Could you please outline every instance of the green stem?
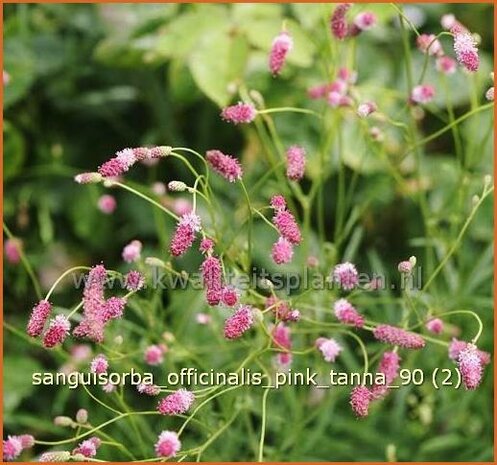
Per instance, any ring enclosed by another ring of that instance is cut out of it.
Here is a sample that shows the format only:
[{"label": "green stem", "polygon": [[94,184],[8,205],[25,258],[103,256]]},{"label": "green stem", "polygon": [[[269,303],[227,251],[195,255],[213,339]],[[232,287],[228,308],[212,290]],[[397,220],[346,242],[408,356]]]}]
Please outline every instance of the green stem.
[{"label": "green stem", "polygon": [[271,389],[266,389],[263,394],[262,405],[262,413],[261,434],[259,444],[258,458],[258,462],[263,462],[263,453],[265,436],[266,428],[267,404],[267,398]]}]

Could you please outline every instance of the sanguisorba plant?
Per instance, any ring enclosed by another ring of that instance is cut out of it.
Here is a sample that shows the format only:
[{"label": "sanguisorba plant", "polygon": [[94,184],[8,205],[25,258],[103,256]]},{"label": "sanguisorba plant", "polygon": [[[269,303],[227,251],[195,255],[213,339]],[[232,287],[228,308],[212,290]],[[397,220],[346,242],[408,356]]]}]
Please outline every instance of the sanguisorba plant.
[{"label": "sanguisorba plant", "polygon": [[[239,84],[240,102],[223,109],[220,116],[224,121],[238,125],[255,124],[271,168],[253,187],[244,185],[244,168],[238,159],[214,147],[203,155],[192,148],[165,146],[126,148],[102,164],[96,171],[79,174],[74,180],[81,185],[99,184],[109,189],[123,189],[147,202],[177,225],[166,249],[157,257],[142,258],[142,242],[133,240],[122,249],[122,260],[137,267],[123,275],[98,263],[92,267],[76,266],[62,274],[43,299],[35,304],[25,331],[47,349],[61,348],[69,338],[91,341],[97,354],[91,357],[86,345],[72,345],[65,371],[83,371],[97,375],[106,374],[125,359],[138,371],[145,371],[147,366],[158,366],[175,351],[188,354],[188,347],[181,347],[169,331],[162,340],[149,341],[143,333],[147,346],[138,353],[143,363],[138,364],[135,353],[127,351],[124,336],[107,341],[106,329],[126,317],[128,304],[148,285],[153,268],[188,281],[193,270],[182,270],[176,259],[186,254],[197,254],[201,259],[199,274],[206,311],[197,314],[196,323],[212,327],[213,337],[225,353],[232,351],[237,374],[251,365],[262,369],[265,386],[271,386],[276,372],[289,371],[295,357],[308,357],[315,351],[328,363],[335,364],[346,350],[340,338],[350,338],[358,346],[365,374],[371,372],[369,341],[384,343],[384,350],[375,354],[377,377],[349,387],[351,412],[360,418],[368,415],[371,404],[380,403],[398,378],[405,352],[413,351],[445,350],[455,363],[465,390],[477,389],[491,356],[476,346],[484,328],[478,314],[470,309],[434,312],[426,303],[432,284],[459,247],[480,206],[493,193],[493,181],[487,176],[450,248],[416,290],[411,284],[419,266],[415,257],[399,262],[398,271],[403,285],[397,322],[372,319],[363,298],[372,299],[385,283],[379,276],[362,280],[355,264],[337,259],[329,269],[322,269],[321,260],[327,246],[322,217],[326,202],[336,202],[336,226],[332,240],[339,252],[350,230],[347,225],[346,192],[340,155],[337,196],[323,190],[330,148],[327,121],[331,117],[338,128],[347,119],[357,119],[371,151],[379,151],[391,128],[403,132],[405,155],[414,153],[417,174],[422,162],[421,148],[429,141],[451,130],[457,139],[459,124],[473,115],[491,107],[492,103],[476,106],[456,120],[449,104],[446,127],[423,138],[416,123],[437,93],[434,84],[425,81],[426,67],[433,66],[445,82],[453,73],[478,73],[479,61],[476,36],[452,15],[442,17],[442,33],[421,34],[397,6],[399,42],[404,46],[408,88],[404,95],[404,111],[395,117],[384,112],[376,102],[363,98],[360,75],[345,66],[348,44],[360,44],[357,39],[376,25],[375,14],[365,11],[351,17],[351,4],[338,4],[330,14],[330,41],[345,65],[330,69],[330,81],[309,88],[309,100],[325,100],[322,112],[292,107],[266,108],[260,95]],[[52,447],[39,457],[38,461],[97,460],[100,447],[116,447],[120,459],[149,461],[196,456],[199,461],[204,451],[243,412],[243,406],[233,406],[233,416],[215,431],[195,418],[198,411],[233,389],[248,389],[241,383],[230,386],[222,384],[202,388],[191,384],[172,390],[151,381],[137,384],[138,394],[159,398],[148,411],[135,410],[123,400],[126,386],[104,383],[100,397],[83,388],[111,418],[99,425],[91,424],[86,410],[80,409],[75,417],[61,416],[54,419],[57,425],[75,428],[74,436],[50,443],[29,435],[9,436],[3,443],[3,460],[13,460],[35,444]],[[307,153],[300,140],[285,148],[277,135],[272,114],[295,112],[314,119],[322,129],[321,177],[316,177],[306,192],[300,182],[305,177]],[[306,269],[324,274],[326,286],[289,295],[277,287],[270,276],[255,282],[238,279],[252,271],[255,249],[271,257],[276,267],[293,262],[297,253],[304,257]],[[131,170],[139,163],[166,162],[173,158],[182,162],[195,178],[193,186],[179,180],[168,183],[169,193],[184,192],[193,200],[172,205],[160,201],[164,189],[145,190],[128,181]],[[154,415],[183,418],[181,427],[155,431],[156,438],[133,448],[111,437],[111,424]],[[243,215],[238,217],[235,252],[224,236],[226,225],[213,187],[212,176],[222,177],[226,190],[239,191]],[[70,274],[86,272],[81,299],[70,312],[55,311],[52,295],[57,285]],[[294,47],[293,33],[284,26],[276,33],[268,59],[268,71],[277,79]],[[454,315],[464,315],[477,322],[478,330],[460,340],[448,336],[443,324]],[[261,250],[252,233],[255,221],[263,221],[274,242],[271,248]],[[12,236],[5,244],[5,257],[14,264],[25,258],[19,241]],[[263,460],[269,389],[263,391],[262,419],[257,458]],[[181,443],[188,440],[190,428],[206,428],[210,432],[205,441],[185,449]],[[278,186],[263,205],[257,205],[250,196],[269,181]],[[412,69],[409,41],[413,34],[425,64],[422,69]],[[110,215],[116,207],[114,198],[107,194],[99,198],[98,209]],[[428,206],[423,189],[412,194],[425,220]],[[311,217],[316,214],[320,233],[317,242],[312,240]],[[444,50],[439,38],[448,35],[453,42],[454,53]],[[395,182],[405,183],[401,173],[391,168]],[[123,291],[107,284],[120,279]],[[163,326],[160,314],[154,316],[153,324]],[[346,142],[337,131],[340,152]],[[224,329],[213,323],[224,315]],[[493,87],[486,94],[486,99],[493,102]],[[464,154],[462,149],[460,168],[464,171]],[[194,168],[200,159],[201,172]],[[100,399],[106,395],[117,402]],[[241,347],[246,355],[239,360]],[[146,322],[148,315],[139,313]]]}]

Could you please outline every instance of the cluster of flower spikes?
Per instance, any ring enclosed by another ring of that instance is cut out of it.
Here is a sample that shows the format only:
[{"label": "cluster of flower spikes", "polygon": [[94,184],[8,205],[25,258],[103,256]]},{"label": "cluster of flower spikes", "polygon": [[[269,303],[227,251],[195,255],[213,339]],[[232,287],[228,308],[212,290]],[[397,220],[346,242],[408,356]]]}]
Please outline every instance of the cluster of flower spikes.
[{"label": "cluster of flower spikes", "polygon": [[283,196],[279,195],[276,195],[271,198],[270,204],[275,212],[272,221],[280,235],[277,241],[273,244],[272,251],[272,258],[276,264],[281,264],[288,263],[292,260],[293,254],[293,246],[300,244],[302,237],[299,227],[293,215],[286,207],[286,202]]},{"label": "cluster of flower spikes", "polygon": [[46,300],[40,300],[34,307],[27,325],[26,331],[28,335],[35,338],[42,335],[42,341],[45,348],[52,348],[62,343],[69,334],[71,326],[67,317],[61,314],[57,315],[48,322],[48,327],[43,334],[43,332],[51,313],[52,307],[51,303]]},{"label": "cluster of flower spikes", "polygon": [[353,72],[346,68],[342,67],[338,71],[336,79],[330,83],[316,85],[308,89],[308,96],[312,99],[326,99],[329,105],[334,108],[339,107],[349,107],[353,105],[353,100],[350,94],[351,86],[357,81],[357,73]]}]

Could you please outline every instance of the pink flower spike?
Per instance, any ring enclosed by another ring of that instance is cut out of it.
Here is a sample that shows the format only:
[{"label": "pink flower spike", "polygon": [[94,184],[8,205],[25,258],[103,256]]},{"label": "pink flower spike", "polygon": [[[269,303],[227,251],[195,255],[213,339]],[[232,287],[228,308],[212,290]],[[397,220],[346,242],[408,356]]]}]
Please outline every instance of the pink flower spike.
[{"label": "pink flower spike", "polygon": [[143,288],[145,283],[145,279],[143,275],[139,271],[135,270],[131,270],[126,274],[125,279],[126,289],[129,291],[137,291]]},{"label": "pink flower spike", "polygon": [[280,234],[289,241],[293,244],[297,245],[301,242],[302,238],[300,230],[298,225],[293,215],[289,211],[285,210],[279,210],[273,218],[273,223],[277,228]]},{"label": "pink flower spike", "polygon": [[5,257],[8,262],[13,265],[18,264],[21,260],[21,252],[23,244],[21,240],[17,238],[12,238],[5,241],[4,247]]},{"label": "pink flower spike", "polygon": [[455,73],[457,68],[457,64],[455,60],[453,58],[446,56],[442,56],[438,58],[437,57],[435,64],[436,70],[446,75],[451,75]]},{"label": "pink flower spike", "polygon": [[107,178],[111,177],[111,178],[119,176],[123,174],[129,170],[129,166],[124,162],[116,157],[114,157],[102,164],[98,169],[98,171],[102,177]]},{"label": "pink flower spike", "polygon": [[366,31],[370,29],[375,26],[376,22],[376,18],[375,14],[371,12],[366,11],[360,13],[355,16],[353,23],[358,29],[362,31]]},{"label": "pink flower spike", "polygon": [[435,95],[435,90],[433,86],[429,85],[418,85],[413,88],[411,94],[411,99],[414,103],[421,104],[426,104],[432,101]]},{"label": "pink flower spike", "polygon": [[337,343],[335,339],[331,338],[327,339],[322,337],[317,339],[315,343],[316,347],[322,354],[326,362],[335,362],[336,358],[340,353],[342,351],[342,347]]},{"label": "pink flower spike", "polygon": [[339,286],[341,288],[345,290],[352,290],[357,286],[359,281],[357,269],[352,263],[348,262],[344,262],[339,264],[334,267],[333,274],[333,279]]},{"label": "pink flower spike", "polygon": [[203,238],[200,244],[199,250],[203,253],[205,254],[212,253],[214,248],[214,241],[208,238]]},{"label": "pink flower spike", "polygon": [[236,290],[232,287],[226,286],[221,291],[221,299],[224,305],[231,307],[232,307],[237,303],[238,299],[238,295]]},{"label": "pink flower spike", "polygon": [[371,389],[374,398],[377,399],[384,396],[388,391],[388,387],[394,380],[398,375],[401,360],[397,353],[393,351],[386,351],[383,355],[379,365],[378,372],[385,375],[385,384],[379,385],[374,385]]},{"label": "pink flower spike", "polygon": [[186,213],[180,218],[170,245],[170,251],[173,256],[179,256],[184,254],[192,245],[195,239],[195,235],[201,228],[201,220],[195,213],[191,212],[192,213]]},{"label": "pink flower spike", "polygon": [[409,349],[422,349],[425,345],[425,340],[420,335],[404,330],[400,328],[384,324],[378,326],[373,330],[373,334],[376,339],[382,342],[400,346]]},{"label": "pink flower spike", "polygon": [[241,179],[243,172],[240,164],[237,159],[229,155],[224,154],[218,150],[211,150],[206,152],[206,158],[209,164],[213,169],[213,170],[226,179],[230,182],[234,182]]},{"label": "pink flower spike", "polygon": [[287,55],[293,48],[293,40],[288,32],[283,31],[274,39],[272,45],[269,58],[269,68],[272,74],[275,76],[279,74],[285,63]]},{"label": "pink flower spike", "polygon": [[171,431],[162,431],[159,436],[156,444],[155,445],[155,450],[157,457],[165,458],[167,459],[175,456],[180,451],[181,447],[181,443],[176,433]]},{"label": "pink flower spike", "polygon": [[334,303],[334,313],[337,319],[343,323],[349,325],[359,328],[364,326],[364,317],[345,299],[340,299]]},{"label": "pink flower spike", "polygon": [[69,333],[70,329],[70,324],[68,319],[63,315],[58,315],[50,321],[49,327],[47,331],[44,336],[43,345],[47,348],[52,348],[57,345],[62,344]]},{"label": "pink flower spike", "polygon": [[[469,343],[462,341],[453,338],[449,346],[448,352],[449,356],[452,360],[457,361],[461,352],[467,347]],[[488,365],[491,360],[491,356],[487,351],[477,350],[477,353],[481,361],[482,365]]]},{"label": "pink flower spike", "polygon": [[358,116],[362,118],[365,118],[377,110],[377,106],[376,103],[372,102],[366,102],[364,103],[359,105],[357,111]]},{"label": "pink flower spike", "polygon": [[91,361],[90,366],[90,372],[93,373],[99,374],[103,373],[107,373],[108,367],[109,366],[107,358],[103,354],[99,354]]},{"label": "pink flower spike", "polygon": [[221,118],[228,122],[236,124],[245,123],[250,123],[256,118],[257,112],[254,106],[250,104],[240,102],[235,105],[229,106],[223,109],[221,113]]},{"label": "pink flower spike", "polygon": [[218,305],[222,296],[222,267],[221,262],[218,257],[212,256],[208,256],[201,265],[200,270],[204,286],[206,290],[206,295],[209,305]]},{"label": "pink flower spike", "polygon": [[479,57],[475,39],[473,37],[469,32],[461,32],[453,29],[451,32],[455,33],[454,40],[454,50],[456,54],[457,61],[467,69],[472,72],[476,72],[479,67]]},{"label": "pink flower spike", "polygon": [[283,237],[279,237],[279,239],[273,245],[271,254],[274,262],[279,265],[291,262],[293,255],[293,247],[291,243],[287,239]]},{"label": "pink flower spike", "polygon": [[473,344],[469,343],[465,349],[460,352],[458,362],[459,369],[461,373],[464,386],[468,390],[475,390],[480,384],[483,372],[482,362],[478,354],[477,347]]},{"label": "pink flower spike", "polygon": [[286,173],[288,178],[294,181],[298,181],[302,179],[304,175],[306,160],[305,156],[306,154],[305,150],[302,147],[294,145],[289,148],[286,153],[287,159],[287,169]]},{"label": "pink flower spike", "polygon": [[286,209],[286,202],[283,196],[281,195],[275,195],[270,199],[270,204],[273,209],[277,211]]},{"label": "pink flower spike", "polygon": [[163,355],[164,353],[161,347],[157,345],[152,345],[148,347],[147,347],[144,354],[144,360],[148,365],[155,366],[159,365],[163,362],[164,358]]},{"label": "pink flower spike", "polygon": [[3,440],[3,461],[11,461],[17,458],[21,453],[23,449],[21,440],[16,436],[8,436],[8,440]]},{"label": "pink flower spike", "polygon": [[433,318],[426,323],[426,329],[431,332],[438,335],[442,333],[444,328],[444,325],[442,320],[438,318]]},{"label": "pink flower spike", "polygon": [[[355,84],[357,80],[358,75],[357,71],[351,70],[345,67],[340,67],[337,74],[338,80],[344,83]],[[344,93],[346,90],[346,86],[343,90]]]},{"label": "pink flower spike", "polygon": [[142,243],[138,240],[134,240],[127,244],[124,248],[122,252],[122,257],[125,262],[130,263],[135,262],[140,259],[142,248]]},{"label": "pink flower spike", "polygon": [[423,34],[417,37],[416,44],[419,50],[424,54],[428,53],[428,55],[432,56],[436,56],[440,57],[444,54],[443,49],[441,44],[434,34]]},{"label": "pink flower spike", "polygon": [[114,197],[110,195],[102,195],[98,200],[98,207],[101,212],[108,215],[113,213],[117,206],[117,203]]},{"label": "pink flower spike", "polygon": [[340,40],[342,40],[347,36],[348,32],[348,27],[345,16],[351,5],[350,3],[342,3],[337,6],[333,12],[331,17],[330,24],[331,32],[334,37]]},{"label": "pink flower spike", "polygon": [[33,309],[27,327],[26,331],[29,336],[34,337],[38,337],[42,333],[45,326],[47,320],[50,315],[52,307],[51,303],[45,300],[40,300]]},{"label": "pink flower spike", "polygon": [[103,323],[105,323],[112,319],[118,319],[122,317],[124,309],[126,304],[126,299],[124,298],[112,296],[105,303],[101,311],[100,315]]},{"label": "pink flower spike", "polygon": [[225,338],[231,340],[236,339],[242,336],[245,332],[251,328],[254,322],[252,312],[252,308],[247,305],[243,305],[231,316],[225,321],[224,332]]},{"label": "pink flower spike", "polygon": [[369,405],[372,399],[372,394],[370,390],[364,386],[357,386],[352,389],[350,400],[350,404],[356,416],[361,417],[366,417],[368,414]]},{"label": "pink flower spike", "polygon": [[189,410],[195,399],[195,397],[193,393],[185,389],[179,389],[179,390],[171,394],[164,398],[158,403],[157,410],[163,415],[177,415],[186,413]]}]

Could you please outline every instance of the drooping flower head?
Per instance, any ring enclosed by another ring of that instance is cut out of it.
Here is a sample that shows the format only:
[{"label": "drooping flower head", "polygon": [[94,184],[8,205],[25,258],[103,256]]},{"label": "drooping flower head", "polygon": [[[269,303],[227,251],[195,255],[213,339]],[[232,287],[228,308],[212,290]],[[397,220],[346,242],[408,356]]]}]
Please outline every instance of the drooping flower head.
[{"label": "drooping flower head", "polygon": [[351,5],[350,3],[340,3],[335,9],[332,14],[330,22],[330,26],[332,35],[339,40],[343,40],[348,34],[349,29],[346,20],[346,12],[350,9]]},{"label": "drooping flower head", "polygon": [[293,48],[293,40],[289,33],[283,30],[273,41],[269,57],[269,68],[271,72],[275,76],[279,74],[285,63],[287,55]]},{"label": "drooping flower head", "polygon": [[[467,348],[470,343],[453,338],[449,345],[448,352],[449,358],[455,361],[459,361],[459,356],[462,351]],[[477,353],[481,361],[482,365],[488,365],[491,360],[491,356],[488,352],[477,349]]]},{"label": "drooping flower head", "polygon": [[157,409],[162,415],[177,415],[186,413],[189,410],[195,399],[195,397],[192,392],[185,389],[180,389],[175,392],[171,394],[160,400],[158,404]]},{"label": "drooping flower head", "polygon": [[292,346],[291,335],[290,328],[282,322],[280,322],[273,328],[272,333],[273,342],[275,347],[279,349],[286,349],[286,350],[277,354],[277,359],[278,363],[282,366],[290,366],[292,359],[292,355],[290,351]]},{"label": "drooping flower head", "polygon": [[430,85],[416,85],[412,90],[411,94],[411,98],[412,102],[419,104],[426,104],[432,101],[435,95],[435,88]]},{"label": "drooping flower head", "polygon": [[293,244],[297,245],[301,242],[302,238],[300,230],[298,225],[292,213],[287,210],[278,210],[273,218],[273,223],[277,228],[280,234],[289,241]]},{"label": "drooping flower head", "polygon": [[206,293],[206,297],[208,304],[212,306],[217,305],[220,303],[222,296],[222,290],[223,286],[222,281],[222,267],[220,259],[214,256],[208,256],[201,265],[200,270]]},{"label": "drooping flower head", "polygon": [[398,375],[401,360],[398,354],[394,351],[386,351],[383,355],[378,368],[378,372],[385,375],[385,384],[379,385],[374,385],[371,389],[374,398],[378,398],[384,396],[388,391],[388,387],[395,379]]},{"label": "drooping flower head", "polygon": [[13,265],[18,264],[21,260],[22,241],[17,238],[10,238],[5,241],[4,248],[5,257],[8,262]]},{"label": "drooping flower head", "polygon": [[476,72],[479,67],[479,57],[475,39],[473,37],[468,31],[460,31],[454,28],[451,30],[454,34],[454,50],[456,54],[457,61],[467,69],[472,72]]},{"label": "drooping flower head", "polygon": [[213,169],[215,171],[230,182],[234,182],[241,179],[243,172],[240,164],[237,159],[229,155],[224,154],[218,150],[211,150],[206,152],[206,158],[209,164]]},{"label": "drooping flower head", "polygon": [[32,337],[38,337],[42,333],[49,316],[51,312],[52,307],[51,303],[46,300],[40,300],[33,309],[26,330],[28,335]]},{"label": "drooping flower head", "polygon": [[159,365],[163,362],[164,358],[164,352],[162,347],[158,345],[150,345],[145,349],[144,356],[144,360],[148,365],[155,366]]},{"label": "drooping flower head", "polygon": [[339,286],[341,288],[345,290],[352,290],[357,286],[359,282],[359,278],[358,273],[356,267],[352,263],[348,262],[344,262],[339,264],[334,267],[333,274],[333,279]]},{"label": "drooping flower head", "polygon": [[170,251],[173,256],[179,256],[184,254],[192,245],[195,239],[195,235],[201,228],[201,221],[199,216],[192,212],[190,213],[186,213],[182,215],[178,223],[170,245]]},{"label": "drooping flower head", "polygon": [[101,444],[101,440],[97,437],[92,437],[86,440],[85,440],[79,444],[77,448],[74,448],[73,455],[80,454],[88,458],[94,457],[97,453],[97,451]]},{"label": "drooping flower head", "polygon": [[151,396],[155,396],[159,395],[161,391],[159,387],[153,384],[150,384],[142,383],[138,385],[137,386],[137,391],[142,394],[145,394]]},{"label": "drooping flower head", "polygon": [[481,382],[483,371],[482,363],[478,353],[477,347],[473,344],[468,344],[466,348],[459,353],[458,364],[462,377],[463,384],[467,390],[475,390]]},{"label": "drooping flower head", "polygon": [[236,124],[245,123],[250,123],[256,118],[257,112],[254,106],[250,104],[240,102],[235,105],[229,106],[223,109],[221,113],[221,118],[228,122]]},{"label": "drooping flower head", "polygon": [[420,335],[389,325],[382,324],[376,327],[373,331],[374,337],[379,341],[410,349],[422,349],[425,345],[425,340]]},{"label": "drooping flower head", "polygon": [[242,336],[245,332],[251,328],[254,322],[252,312],[252,308],[247,305],[242,305],[236,312],[225,321],[224,331],[224,335],[226,339],[236,339]]},{"label": "drooping flower head", "polygon": [[321,352],[325,361],[330,362],[334,362],[336,358],[342,350],[342,348],[335,339],[331,338],[325,338],[321,337],[316,340],[315,344],[317,349]]},{"label": "drooping flower head", "polygon": [[334,313],[338,320],[345,324],[354,326],[359,328],[364,326],[364,318],[347,299],[340,299],[335,302],[334,307]]},{"label": "drooping flower head", "polygon": [[52,348],[57,345],[62,344],[69,333],[70,329],[70,324],[68,319],[63,315],[58,315],[50,321],[48,330],[46,332],[43,339],[43,343],[44,347],[48,348]]},{"label": "drooping flower head", "polygon": [[156,444],[155,445],[155,450],[157,457],[166,458],[170,458],[175,456],[180,451],[181,447],[181,443],[178,437],[177,433],[170,431],[162,431],[159,436]]},{"label": "drooping flower head", "polygon": [[369,405],[373,397],[371,391],[367,387],[363,386],[357,386],[352,389],[350,400],[350,404],[356,416],[361,417],[366,417],[368,414]]},{"label": "drooping flower head", "polygon": [[123,260],[128,263],[136,262],[140,257],[142,249],[142,243],[138,240],[133,240],[123,248],[122,255]]},{"label": "drooping flower head", "polygon": [[271,254],[274,262],[279,265],[291,262],[293,255],[293,246],[287,239],[283,237],[279,237],[277,241],[273,245]]},{"label": "drooping flower head", "polygon": [[431,332],[435,334],[440,334],[443,332],[444,326],[443,321],[438,318],[434,318],[429,320],[426,324],[426,329]]},{"label": "drooping flower head", "polygon": [[306,160],[306,153],[304,149],[300,146],[294,145],[289,148],[286,153],[287,159],[287,169],[286,173],[288,178],[294,181],[298,181],[302,179],[304,175]]}]

